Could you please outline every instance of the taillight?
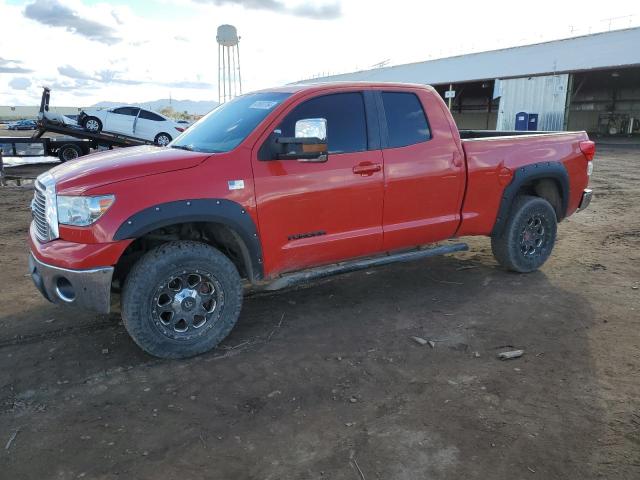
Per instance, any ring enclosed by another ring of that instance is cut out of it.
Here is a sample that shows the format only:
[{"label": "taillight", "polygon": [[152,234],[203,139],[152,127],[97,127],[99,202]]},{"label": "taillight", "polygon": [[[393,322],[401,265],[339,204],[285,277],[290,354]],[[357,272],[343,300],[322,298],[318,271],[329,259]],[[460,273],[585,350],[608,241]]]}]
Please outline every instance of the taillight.
[{"label": "taillight", "polygon": [[177,131],[182,132],[184,132],[185,129],[181,127],[174,127]]},{"label": "taillight", "polygon": [[595,143],[592,141],[580,141],[579,146],[581,151],[584,155],[587,160],[587,176],[591,177],[593,170],[593,159],[595,155]]},{"label": "taillight", "polygon": [[580,149],[585,156],[588,161],[592,161],[596,153],[595,142],[591,141],[581,141],[579,144]]}]

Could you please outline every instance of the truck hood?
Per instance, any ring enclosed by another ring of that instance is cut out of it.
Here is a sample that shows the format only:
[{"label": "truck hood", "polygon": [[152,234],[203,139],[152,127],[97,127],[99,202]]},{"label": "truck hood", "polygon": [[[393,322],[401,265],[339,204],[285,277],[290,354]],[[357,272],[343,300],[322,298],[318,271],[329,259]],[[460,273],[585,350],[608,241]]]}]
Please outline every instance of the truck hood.
[{"label": "truck hood", "polygon": [[81,194],[90,189],[108,184],[145,176],[163,173],[195,167],[212,154],[201,153],[169,148],[161,148],[153,146],[141,146],[124,148],[91,154],[62,164],[49,171],[55,179],[57,192],[66,194],[75,195]]}]

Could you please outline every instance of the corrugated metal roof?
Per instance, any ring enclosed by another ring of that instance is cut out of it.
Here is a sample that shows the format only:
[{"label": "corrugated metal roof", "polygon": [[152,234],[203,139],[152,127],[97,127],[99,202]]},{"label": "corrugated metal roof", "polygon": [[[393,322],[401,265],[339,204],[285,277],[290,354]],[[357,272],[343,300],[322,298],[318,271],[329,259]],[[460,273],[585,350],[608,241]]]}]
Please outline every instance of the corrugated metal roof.
[{"label": "corrugated metal roof", "polygon": [[312,81],[355,81],[408,82],[434,85],[501,78],[511,78],[627,66],[640,65],[640,28],[631,28],[517,47],[445,58],[422,62],[394,66],[317,78]]}]

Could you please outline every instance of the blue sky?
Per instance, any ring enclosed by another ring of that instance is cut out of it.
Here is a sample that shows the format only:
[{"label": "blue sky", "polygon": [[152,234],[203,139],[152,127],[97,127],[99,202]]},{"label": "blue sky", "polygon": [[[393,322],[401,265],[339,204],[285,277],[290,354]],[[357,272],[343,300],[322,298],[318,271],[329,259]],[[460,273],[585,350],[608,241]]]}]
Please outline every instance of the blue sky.
[{"label": "blue sky", "polygon": [[607,18],[619,17],[611,23],[615,29],[640,24],[640,2],[623,0],[608,4],[599,0],[568,1],[539,0],[529,8],[515,8],[512,0],[482,2],[461,0],[453,4],[408,0],[388,2],[367,0],[142,0],[0,0],[1,33],[0,38],[0,105],[38,104],[42,84],[52,87],[54,104],[84,107],[100,101],[140,102],[169,97],[196,100],[218,100],[216,26],[225,23],[235,24],[241,37],[240,47],[244,91],[268,87],[329,73],[339,73],[367,68],[382,61],[397,64],[530,43],[605,30],[608,26]]}]

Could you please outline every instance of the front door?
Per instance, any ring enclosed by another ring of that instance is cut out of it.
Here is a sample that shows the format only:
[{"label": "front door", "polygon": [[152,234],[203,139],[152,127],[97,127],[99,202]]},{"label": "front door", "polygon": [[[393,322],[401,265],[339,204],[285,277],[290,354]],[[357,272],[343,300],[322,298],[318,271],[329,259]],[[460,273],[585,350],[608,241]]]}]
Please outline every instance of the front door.
[{"label": "front door", "polygon": [[344,259],[368,255],[381,250],[382,244],[383,166],[382,154],[372,136],[378,132],[367,128],[364,94],[358,90],[319,96],[304,101],[287,114],[276,129],[276,135],[293,138],[296,121],[303,119],[322,118],[327,120],[328,160],[324,163],[301,162],[293,160],[259,159],[257,147],[252,156],[258,217],[264,254],[265,272],[268,277],[282,272],[298,270],[309,266],[333,263]]},{"label": "front door", "polygon": [[113,132],[133,136],[135,123],[140,108],[132,107],[120,107],[110,111],[107,115],[104,130],[108,132]]}]

